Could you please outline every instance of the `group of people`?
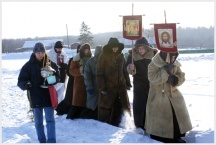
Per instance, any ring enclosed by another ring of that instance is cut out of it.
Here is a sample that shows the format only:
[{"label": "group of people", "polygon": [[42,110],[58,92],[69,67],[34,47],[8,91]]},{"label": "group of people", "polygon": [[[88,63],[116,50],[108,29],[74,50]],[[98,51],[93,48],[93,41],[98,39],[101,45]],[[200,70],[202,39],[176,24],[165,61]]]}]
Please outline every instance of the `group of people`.
[{"label": "group of people", "polygon": [[[126,61],[123,54],[124,44],[119,42],[117,38],[111,37],[106,45],[102,46],[96,46],[93,57],[90,43],[85,43],[77,45],[77,54],[68,60],[67,55],[62,51],[63,45],[61,41],[56,42],[53,49],[46,53],[46,49],[43,44],[39,42],[35,44],[30,60],[22,67],[18,79],[18,86],[23,90],[29,90],[31,97],[31,102],[33,109],[36,131],[40,143],[56,143],[54,111],[56,110],[57,115],[67,114],[67,119],[83,118],[86,119],[95,119],[118,127],[121,122],[122,115],[126,112],[133,116],[136,132],[143,135],[147,133],[154,139],[166,143],[184,143],[185,141],[181,138],[192,128],[189,115],[185,103],[184,99],[177,87],[185,81],[185,76],[180,67],[180,63],[176,59],[179,53],[168,53],[152,48],[144,36],[135,42],[135,47],[130,50]],[[54,86],[56,90],[58,98],[58,105],[56,109],[52,107],[49,91],[49,87],[45,88],[39,86],[44,83],[48,86]],[[129,74],[133,76],[133,104],[131,108],[127,90],[132,87]],[[47,140],[44,132],[43,119],[43,111],[44,109],[47,128]],[[47,65],[50,67],[48,75],[44,77],[41,70]],[[51,75],[56,77],[56,81],[50,84],[47,77]],[[67,88],[64,95],[65,85],[67,82]],[[66,83],[66,79],[68,75],[68,80]],[[130,111],[133,107],[133,112]]]}]

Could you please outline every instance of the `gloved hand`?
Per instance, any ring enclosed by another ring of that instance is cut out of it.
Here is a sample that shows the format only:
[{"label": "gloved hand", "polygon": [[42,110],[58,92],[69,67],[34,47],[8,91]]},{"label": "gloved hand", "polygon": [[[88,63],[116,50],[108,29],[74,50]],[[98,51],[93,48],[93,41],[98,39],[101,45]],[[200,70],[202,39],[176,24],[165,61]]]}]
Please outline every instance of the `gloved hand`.
[{"label": "gloved hand", "polygon": [[170,85],[173,81],[171,75],[168,77],[167,83],[170,83]]},{"label": "gloved hand", "polygon": [[171,75],[172,80],[171,85],[174,87],[178,84],[179,80],[177,76],[173,75]]},{"label": "gloved hand", "polygon": [[174,64],[170,63],[168,64],[163,67],[166,72],[170,75],[172,74],[173,66],[173,65]]},{"label": "gloved hand", "polygon": [[178,80],[179,81],[177,76],[173,75],[170,75],[168,78],[167,83],[169,83],[174,87],[178,84]]},{"label": "gloved hand", "polygon": [[67,64],[65,63],[61,63],[59,64],[60,68],[65,69],[67,68]]},{"label": "gloved hand", "polygon": [[106,93],[107,95],[107,91],[101,91],[101,93],[105,95]]},{"label": "gloved hand", "polygon": [[94,89],[89,89],[91,90],[87,90],[87,91],[89,95],[93,95],[94,93]]},{"label": "gloved hand", "polygon": [[31,88],[32,86],[29,80],[25,85],[25,87],[27,90]]}]

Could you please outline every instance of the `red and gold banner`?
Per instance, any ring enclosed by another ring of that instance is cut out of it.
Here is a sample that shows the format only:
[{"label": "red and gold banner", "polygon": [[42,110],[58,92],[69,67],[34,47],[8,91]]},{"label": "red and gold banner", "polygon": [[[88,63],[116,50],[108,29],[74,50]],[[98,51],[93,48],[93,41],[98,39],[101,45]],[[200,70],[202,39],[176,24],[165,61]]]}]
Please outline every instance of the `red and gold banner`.
[{"label": "red and gold banner", "polygon": [[123,38],[131,40],[134,40],[142,38],[142,15],[134,15],[132,16],[123,16]]},{"label": "red and gold banner", "polygon": [[155,39],[156,43],[158,49],[165,52],[177,52],[177,44],[176,27],[176,23],[167,23],[163,24],[154,24]]}]

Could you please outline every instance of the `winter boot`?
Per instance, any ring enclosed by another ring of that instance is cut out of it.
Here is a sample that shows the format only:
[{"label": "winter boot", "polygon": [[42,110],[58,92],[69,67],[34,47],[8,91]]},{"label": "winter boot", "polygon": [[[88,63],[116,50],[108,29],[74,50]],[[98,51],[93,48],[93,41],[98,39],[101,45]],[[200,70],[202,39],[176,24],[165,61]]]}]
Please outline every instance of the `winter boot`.
[{"label": "winter boot", "polygon": [[136,128],[135,132],[138,134],[143,135],[145,135],[145,131],[141,128],[140,127]]},{"label": "winter boot", "polygon": [[186,141],[180,138],[178,139],[176,139],[174,143],[186,143]]}]

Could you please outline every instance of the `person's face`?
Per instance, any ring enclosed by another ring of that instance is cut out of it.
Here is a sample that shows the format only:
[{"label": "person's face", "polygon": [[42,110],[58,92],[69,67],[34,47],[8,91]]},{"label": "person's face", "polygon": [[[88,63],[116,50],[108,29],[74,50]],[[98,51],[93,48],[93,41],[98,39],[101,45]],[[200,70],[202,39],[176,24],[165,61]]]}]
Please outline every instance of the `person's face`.
[{"label": "person's face", "polygon": [[172,56],[171,61],[173,64],[176,58],[175,54],[174,56]]},{"label": "person's face", "polygon": [[118,47],[116,46],[117,47],[113,47],[112,49],[115,54],[118,50]]},{"label": "person's face", "polygon": [[57,53],[61,53],[62,52],[62,48],[55,48]]},{"label": "person's face", "polygon": [[45,55],[45,52],[36,52],[35,55],[37,60],[40,61],[42,60]]},{"label": "person's face", "polygon": [[85,49],[84,51],[85,55],[89,55],[87,54],[91,51],[89,49]]},{"label": "person's face", "polygon": [[168,41],[168,36],[165,32],[162,37],[163,41]]},{"label": "person's face", "polygon": [[140,55],[144,55],[145,51],[145,50],[144,46],[139,46],[138,48],[138,52]]}]

